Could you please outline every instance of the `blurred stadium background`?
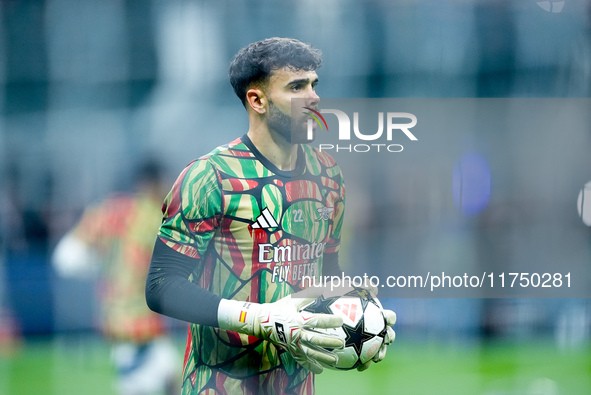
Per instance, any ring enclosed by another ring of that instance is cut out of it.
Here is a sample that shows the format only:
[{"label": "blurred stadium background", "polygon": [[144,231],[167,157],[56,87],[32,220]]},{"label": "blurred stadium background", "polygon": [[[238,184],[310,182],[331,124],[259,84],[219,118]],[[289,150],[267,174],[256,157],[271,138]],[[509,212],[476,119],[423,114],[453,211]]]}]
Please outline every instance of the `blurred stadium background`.
[{"label": "blurred stadium background", "polygon": [[[243,134],[248,124],[228,81],[227,66],[234,53],[246,44],[270,36],[292,36],[317,46],[324,54],[319,95],[326,97],[474,97],[521,97],[588,98],[591,93],[591,2],[584,0],[548,1],[522,0],[446,0],[388,1],[384,0],[260,1],[2,0],[0,6],[0,394],[109,394],[114,373],[104,341],[96,331],[95,279],[75,281],[61,279],[53,272],[49,256],[60,237],[73,225],[85,207],[115,191],[128,190],[136,164],[148,156],[162,158],[171,183],[185,164],[216,146]],[[398,312],[397,339],[385,362],[364,373],[327,372],[317,378],[318,393],[483,394],[591,394],[591,305],[588,299],[387,299],[385,303]],[[526,215],[507,219],[506,208],[535,199],[527,190],[517,188],[510,200],[493,200],[481,215],[496,212],[488,226],[468,227],[472,243],[480,243],[474,264],[528,253],[505,247],[552,224]],[[434,198],[414,203],[411,189],[403,200],[395,196],[381,223],[394,223],[399,218],[442,224],[442,215],[451,209]],[[574,258],[586,265],[590,264],[591,233],[576,215],[577,190],[572,192],[572,227],[589,248]],[[441,228],[433,246],[450,243],[457,253],[474,253],[464,235]],[[184,345],[185,323],[169,322],[181,350]],[[520,222],[529,234],[505,231],[502,224]],[[553,195],[554,184],[539,182],[539,194]],[[585,168],[577,182],[580,188],[591,179],[591,169]],[[405,226],[391,228],[390,235],[404,240]],[[532,152],[523,148],[514,163],[527,162]],[[449,173],[449,190],[451,196],[453,163]],[[496,133],[482,125],[481,134]],[[499,145],[509,142],[499,133]]]}]

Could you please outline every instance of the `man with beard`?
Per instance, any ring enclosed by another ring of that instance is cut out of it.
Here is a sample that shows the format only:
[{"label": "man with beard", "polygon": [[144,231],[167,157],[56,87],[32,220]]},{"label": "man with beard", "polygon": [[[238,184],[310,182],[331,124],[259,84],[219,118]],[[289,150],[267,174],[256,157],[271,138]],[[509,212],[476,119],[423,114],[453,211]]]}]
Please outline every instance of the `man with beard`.
[{"label": "man with beard", "polygon": [[[343,347],[343,341],[335,336],[318,333],[312,328],[335,328],[342,325],[342,319],[331,314],[313,314],[299,310],[313,300],[290,296],[303,288],[302,276],[341,275],[337,257],[344,210],[344,185],[340,170],[331,156],[304,144],[307,118],[303,113],[292,114],[291,101],[299,98],[308,109],[317,107],[319,99],[315,89],[319,79],[315,71],[321,64],[320,51],[295,39],[271,38],[249,45],[238,52],[231,63],[229,71],[231,84],[247,111],[250,128],[245,135],[189,164],[182,172],[166,198],[163,208],[164,218],[158,235],[146,284],[146,300],[153,310],[191,323],[186,350],[183,374],[183,394],[281,394],[285,393],[312,394],[314,390],[314,374],[335,363],[337,357],[329,350]],[[331,213],[319,221],[318,212],[327,208]],[[389,331],[385,344],[393,341],[393,331]],[[385,356],[385,345],[376,360]],[[389,325],[393,324],[395,315],[391,311]]]}]

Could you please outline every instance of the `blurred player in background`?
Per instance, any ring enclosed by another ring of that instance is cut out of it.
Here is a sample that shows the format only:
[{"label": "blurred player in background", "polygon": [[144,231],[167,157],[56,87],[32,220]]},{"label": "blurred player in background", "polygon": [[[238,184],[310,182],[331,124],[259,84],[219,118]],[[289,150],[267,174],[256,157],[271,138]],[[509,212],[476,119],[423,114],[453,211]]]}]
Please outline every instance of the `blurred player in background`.
[{"label": "blurred player in background", "polygon": [[[319,51],[295,39],[271,38],[254,43],[240,50],[231,63],[229,73],[232,86],[246,109],[249,121],[248,133],[189,164],[180,175],[166,199],[163,207],[164,219],[158,235],[146,284],[146,298],[149,306],[156,311],[191,323],[185,356],[182,394],[314,394],[314,373],[321,373],[324,365],[335,363],[336,356],[327,350],[342,347],[344,342],[335,336],[319,334],[309,328],[335,328],[342,325],[341,318],[331,314],[313,314],[300,311],[302,306],[314,299],[292,298],[291,294],[303,289],[302,276],[341,275],[338,254],[344,209],[344,184],[339,167],[330,156],[304,144],[306,117],[302,114],[292,114],[291,99],[302,99],[309,108],[317,107],[319,100],[315,90],[318,80],[316,70],[322,62]],[[387,312],[388,325],[394,324],[395,313]],[[386,350],[385,344],[374,360],[382,360]],[[385,343],[393,341],[393,331],[389,331]],[[292,134],[292,117],[296,128]]]},{"label": "blurred player in background", "polygon": [[58,243],[53,255],[53,265],[62,277],[88,277],[100,271],[101,276],[101,323],[104,334],[114,342],[112,356],[118,372],[118,389],[120,394],[129,395],[160,394],[177,393],[180,365],[178,353],[166,335],[167,329],[163,317],[150,311],[145,303],[144,288],[153,247],[153,240],[161,221],[161,204],[164,193],[161,167],[155,161],[147,161],[140,167],[137,177],[137,190],[135,194],[116,194],[99,203],[86,209],[77,225]]}]

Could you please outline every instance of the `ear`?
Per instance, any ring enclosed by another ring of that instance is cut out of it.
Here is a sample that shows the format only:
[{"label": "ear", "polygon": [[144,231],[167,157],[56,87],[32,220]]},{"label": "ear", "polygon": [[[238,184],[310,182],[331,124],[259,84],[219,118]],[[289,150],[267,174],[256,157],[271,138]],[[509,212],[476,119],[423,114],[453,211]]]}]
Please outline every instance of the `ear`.
[{"label": "ear", "polygon": [[252,88],[247,91],[246,95],[246,99],[248,106],[253,109],[256,113],[263,115],[266,111],[266,107],[267,101],[265,93],[261,89]]}]

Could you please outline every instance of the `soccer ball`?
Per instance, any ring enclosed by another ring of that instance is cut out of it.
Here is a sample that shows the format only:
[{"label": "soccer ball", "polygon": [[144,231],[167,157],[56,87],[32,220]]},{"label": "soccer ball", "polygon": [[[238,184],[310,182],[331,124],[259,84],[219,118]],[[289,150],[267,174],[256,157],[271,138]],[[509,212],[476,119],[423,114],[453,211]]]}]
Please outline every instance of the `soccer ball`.
[{"label": "soccer ball", "polygon": [[351,370],[369,361],[376,355],[383,343],[386,333],[386,323],[382,312],[383,308],[378,299],[365,289],[355,288],[342,296],[317,298],[315,301],[303,308],[304,311],[337,315],[343,319],[343,324],[340,328],[322,329],[314,329],[319,332],[336,335],[345,341],[344,349],[332,350],[338,357],[337,364],[326,367],[338,370]]}]

